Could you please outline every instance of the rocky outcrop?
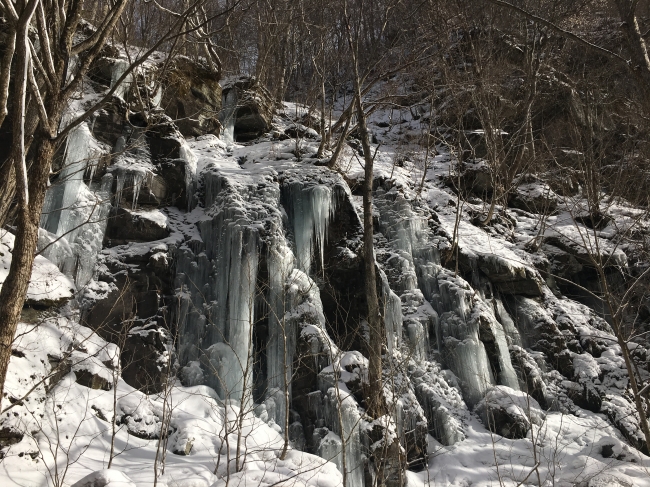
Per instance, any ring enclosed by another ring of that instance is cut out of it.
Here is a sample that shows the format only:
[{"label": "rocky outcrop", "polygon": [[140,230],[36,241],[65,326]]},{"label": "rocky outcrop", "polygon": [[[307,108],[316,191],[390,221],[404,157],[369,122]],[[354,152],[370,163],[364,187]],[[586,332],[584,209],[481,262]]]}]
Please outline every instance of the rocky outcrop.
[{"label": "rocky outcrop", "polygon": [[163,75],[163,90],[161,105],[167,115],[173,119],[180,132],[185,136],[198,136],[206,134],[220,135],[221,127],[218,117],[222,102],[222,89],[219,83],[218,75],[208,67],[181,56],[177,56]]},{"label": "rocky outcrop", "polygon": [[508,202],[510,206],[516,208],[532,213],[548,215],[553,214],[556,210],[558,205],[559,199],[558,195],[553,191],[549,185],[533,177],[521,177],[516,187],[510,196]]},{"label": "rocky outcrop", "polygon": [[89,289],[86,295],[82,323],[94,330],[105,340],[121,345],[121,356],[122,378],[131,386],[149,393],[160,391],[168,371],[168,364],[164,358],[171,328],[171,323],[165,306],[173,292],[173,273],[165,244],[153,245],[142,250],[134,249],[130,252],[124,247],[114,247],[115,253],[106,254],[107,271],[99,278],[106,280],[97,284],[94,289]]}]

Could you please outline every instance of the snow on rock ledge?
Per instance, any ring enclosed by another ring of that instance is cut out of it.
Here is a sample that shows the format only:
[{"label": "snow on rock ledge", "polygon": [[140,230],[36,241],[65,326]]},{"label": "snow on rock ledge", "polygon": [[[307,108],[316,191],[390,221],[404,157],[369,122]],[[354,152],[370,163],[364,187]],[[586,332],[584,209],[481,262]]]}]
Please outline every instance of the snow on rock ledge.
[{"label": "snow on rock ledge", "polygon": [[[42,307],[48,307],[62,305],[73,297],[75,290],[75,284],[60,271],[56,265],[44,257],[37,255],[32,269],[32,277],[29,284],[26,301],[27,304]],[[15,237],[3,229],[0,233],[0,288],[9,274]]]}]

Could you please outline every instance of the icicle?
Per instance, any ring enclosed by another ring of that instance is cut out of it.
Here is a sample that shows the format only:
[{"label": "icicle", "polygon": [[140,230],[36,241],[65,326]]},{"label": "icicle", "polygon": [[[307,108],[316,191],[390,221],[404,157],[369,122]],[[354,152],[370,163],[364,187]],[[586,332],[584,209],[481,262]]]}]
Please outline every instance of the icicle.
[{"label": "icicle", "polygon": [[[296,344],[296,331],[295,323],[291,320],[286,320],[285,315],[290,305],[285,295],[285,285],[293,266],[293,255],[286,243],[281,228],[275,228],[275,235],[269,248],[267,257],[269,280],[269,291],[268,295],[269,305],[269,341],[267,347],[267,381],[270,395],[273,390],[285,392],[285,388],[289,388],[288,393],[290,394],[293,358]],[[280,394],[274,394],[277,411],[276,423],[284,429],[285,424],[286,402],[284,393]]]},{"label": "icicle", "polygon": [[[206,176],[206,204],[226,201],[231,204],[224,207],[215,203],[218,209],[211,220],[202,221],[199,226],[202,237],[206,243],[205,252],[196,256],[188,248],[177,255],[177,275],[183,286],[183,304],[178,312],[182,329],[180,336],[180,362],[184,365],[194,360],[201,360],[206,375],[206,384],[214,388],[223,399],[248,402],[252,400],[252,325],[255,319],[255,302],[260,246],[258,228],[246,222],[244,213],[237,203],[237,195],[232,192],[226,195],[224,178],[216,174]],[[221,199],[230,197],[234,200]]]},{"label": "icicle", "polygon": [[137,172],[132,173],[133,185],[132,210],[136,210],[140,191],[143,182],[145,178],[145,173]]},{"label": "icicle", "polygon": [[91,189],[84,182],[84,175],[89,172],[94,178],[94,169],[98,160],[104,153],[93,137],[87,124],[83,123],[70,132],[66,141],[63,168],[56,183],[52,185],[47,192],[40,225],[46,230],[59,237],[65,236],[72,250],[73,258],[77,263],[72,271],[67,261],[58,263],[76,282],[78,289],[82,287],[92,278],[97,252],[101,249],[109,206],[105,197],[99,194],[95,184],[91,184]]},{"label": "icicle", "polygon": [[122,194],[126,177],[124,174],[117,172],[116,177],[116,183],[115,204],[115,208],[118,209],[122,198]]}]

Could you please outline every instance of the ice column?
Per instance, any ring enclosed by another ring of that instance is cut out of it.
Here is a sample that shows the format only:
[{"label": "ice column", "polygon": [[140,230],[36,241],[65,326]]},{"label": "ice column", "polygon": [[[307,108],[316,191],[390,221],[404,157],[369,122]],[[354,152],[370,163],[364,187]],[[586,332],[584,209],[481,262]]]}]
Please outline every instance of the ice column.
[{"label": "ice column", "polygon": [[386,279],[384,277],[383,283],[384,317],[388,349],[391,354],[400,348],[402,336],[402,317],[401,300],[390,288]]},{"label": "ice column", "polygon": [[[116,59],[111,71],[111,82],[110,87],[113,88],[119,80],[129,67],[130,63],[128,61],[121,59]],[[131,86],[133,78],[131,74],[124,79],[116,89],[114,93],[115,96],[123,99],[128,92]]]},{"label": "ice column", "polygon": [[336,209],[336,198],[330,187],[323,185],[317,185],[305,187],[303,183],[297,181],[289,184],[289,211],[293,226],[293,230],[296,247],[297,266],[308,275],[310,272],[312,259],[318,251],[322,270],[324,268],[324,246],[330,221]]},{"label": "ice column", "polygon": [[331,439],[341,442],[331,441],[326,448],[321,448],[320,455],[329,460],[333,460],[346,479],[346,487],[364,487],[364,465],[362,455],[362,445],[359,431],[361,420],[356,401],[347,391],[343,384],[338,389],[334,387],[329,388],[325,396],[325,411],[327,424],[333,429],[337,436]]},{"label": "ice column", "polygon": [[256,287],[259,262],[260,239],[258,227],[250,222],[241,196],[225,178],[218,174],[211,173],[205,176],[206,207],[209,217],[198,224],[202,240],[191,247],[181,247],[177,257],[177,280],[176,285],[181,302],[177,309],[180,326],[179,361],[184,366],[199,360],[203,368],[206,384],[214,388],[222,398],[238,402],[243,401],[246,408],[252,400],[252,328],[255,318]]},{"label": "ice column", "polygon": [[281,228],[276,228],[269,247],[267,257],[269,280],[268,302],[269,306],[267,357],[267,376],[268,396],[274,397],[276,408],[276,423],[284,429],[285,414],[287,409],[285,392],[291,393],[292,364],[296,345],[296,328],[294,320],[284,318],[290,305],[285,294],[285,285],[293,267],[293,255],[285,240]]},{"label": "ice column", "polygon": [[222,104],[223,106],[221,115],[222,131],[221,139],[228,145],[234,144],[234,128],[235,124],[238,98],[237,100],[237,90],[233,87],[224,94]]}]

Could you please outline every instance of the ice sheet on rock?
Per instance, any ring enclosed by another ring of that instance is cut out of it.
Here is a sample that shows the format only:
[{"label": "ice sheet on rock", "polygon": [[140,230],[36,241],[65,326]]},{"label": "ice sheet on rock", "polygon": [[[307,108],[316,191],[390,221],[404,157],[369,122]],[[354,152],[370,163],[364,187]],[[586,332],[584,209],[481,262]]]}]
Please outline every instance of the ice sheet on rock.
[{"label": "ice sheet on rock", "polygon": [[197,173],[197,157],[192,149],[185,139],[183,137],[179,151],[180,159],[184,161],[185,171],[185,182],[187,198],[187,209],[190,210],[194,207],[193,199]]},{"label": "ice sheet on rock", "polygon": [[149,185],[154,174],[150,151],[142,142],[137,145],[128,149],[117,157],[113,165],[108,169],[116,180],[115,203],[115,207],[118,209],[122,202],[124,189],[130,189],[132,196],[130,203],[131,209],[136,210],[138,205],[139,197],[142,188],[145,184]]},{"label": "ice sheet on rock", "polygon": [[389,287],[387,279],[384,276],[383,283],[383,298],[384,308],[383,312],[388,349],[391,354],[395,351],[399,350],[402,342],[402,303],[399,297]]},{"label": "ice sheet on rock", "polygon": [[323,410],[326,424],[336,434],[330,437],[329,443],[320,453],[329,457],[322,457],[329,460],[334,456],[334,461],[346,480],[345,487],[365,487],[364,476],[363,453],[360,431],[362,422],[356,401],[347,390],[346,385],[341,384],[335,387],[331,387],[324,396],[324,405]]},{"label": "ice sheet on rock", "polygon": [[272,237],[268,247],[267,262],[269,279],[268,298],[268,306],[269,314],[268,321],[269,339],[266,350],[267,356],[267,382],[270,396],[274,397],[277,410],[275,420],[284,430],[287,408],[285,393],[291,398],[291,379],[293,375],[292,367],[295,353],[297,328],[295,321],[286,319],[285,315],[289,310],[291,303],[286,291],[292,284],[289,279],[293,267],[294,257],[285,239],[283,230],[277,223],[271,231]]},{"label": "ice sheet on rock", "polygon": [[[110,88],[114,88],[119,80],[131,65],[126,59],[116,59],[111,70],[111,77]],[[119,98],[125,99],[125,97],[128,93],[133,82],[133,78],[131,74],[129,74],[114,91],[114,95]]]}]

